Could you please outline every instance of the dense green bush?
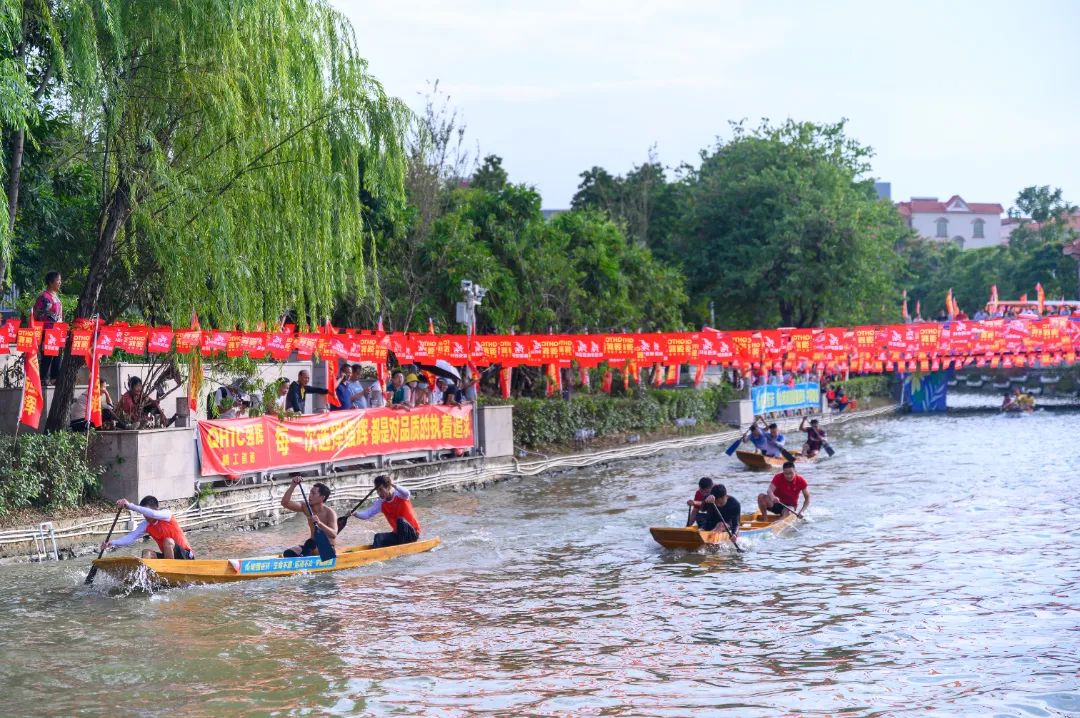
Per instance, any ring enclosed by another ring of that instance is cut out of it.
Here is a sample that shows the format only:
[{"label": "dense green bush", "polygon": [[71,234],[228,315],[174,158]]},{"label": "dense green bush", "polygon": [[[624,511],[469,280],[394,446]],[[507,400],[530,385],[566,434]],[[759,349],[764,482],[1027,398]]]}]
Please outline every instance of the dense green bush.
[{"label": "dense green bush", "polygon": [[834,382],[834,386],[842,386],[846,394],[851,398],[857,400],[862,400],[872,396],[879,397],[888,397],[890,394],[889,390],[890,374],[881,374],[853,377],[843,382]]},{"label": "dense green bush", "polygon": [[32,506],[48,509],[58,509],[78,505],[97,491],[100,470],[89,465],[86,460],[86,434],[70,432],[56,432],[49,434],[25,433],[18,437],[0,437],[0,515]]},{"label": "dense green bush", "polygon": [[699,423],[714,422],[724,404],[734,398],[734,391],[726,385],[702,390],[649,390],[641,396],[620,398],[603,395],[575,395],[570,400],[556,399],[516,399],[511,402],[514,407],[514,439],[516,445],[526,447],[572,441],[577,430],[585,428],[594,430],[597,437],[631,431],[652,431],[672,424],[678,418],[695,418]]}]

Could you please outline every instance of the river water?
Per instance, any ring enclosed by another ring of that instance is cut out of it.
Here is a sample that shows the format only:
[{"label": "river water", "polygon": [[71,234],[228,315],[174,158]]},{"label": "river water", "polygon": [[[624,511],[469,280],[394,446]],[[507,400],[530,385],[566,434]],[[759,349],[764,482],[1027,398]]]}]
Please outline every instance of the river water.
[{"label": "river water", "polygon": [[[420,715],[425,716],[1080,716],[1080,467],[1075,440],[1080,414],[1039,412],[1016,420],[996,415],[888,417],[848,423],[831,431],[837,456],[805,468],[813,499],[807,522],[783,537],[756,539],[741,556],[727,548],[694,554],[661,550],[648,536],[651,525],[681,525],[698,477],[713,474],[748,508],[769,476],[744,470],[718,446],[560,475],[510,481],[473,492],[434,494],[416,500],[426,536],[441,535],[445,545],[430,553],[346,572],[158,592],[126,594],[99,574],[97,586],[83,588],[86,561],[0,568],[0,716],[122,716]],[[292,521],[266,532],[192,535],[202,555],[241,556],[293,543],[304,527]],[[360,542],[380,525],[353,520],[342,537]]]}]

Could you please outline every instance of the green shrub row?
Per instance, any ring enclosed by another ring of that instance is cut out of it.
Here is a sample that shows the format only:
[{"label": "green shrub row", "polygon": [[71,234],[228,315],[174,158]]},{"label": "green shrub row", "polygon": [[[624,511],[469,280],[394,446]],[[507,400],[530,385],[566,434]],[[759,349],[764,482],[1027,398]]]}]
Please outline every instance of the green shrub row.
[{"label": "green shrub row", "polygon": [[861,400],[872,396],[879,397],[886,397],[890,396],[889,385],[891,375],[885,374],[853,377],[843,382],[834,382],[833,387],[842,386],[846,394],[852,399]]},{"label": "green shrub row", "polygon": [[100,470],[88,464],[86,458],[86,434],[71,432],[57,432],[49,434],[26,433],[16,437],[6,436],[0,437],[0,515],[32,506],[51,510],[77,506],[98,492]]},{"label": "green shrub row", "polygon": [[678,418],[695,418],[698,423],[715,422],[724,404],[734,398],[734,392],[728,385],[700,390],[649,390],[636,397],[611,397],[604,395],[576,395],[567,401],[560,398],[542,399],[519,398],[509,401],[514,407],[513,425],[515,445],[525,447],[573,441],[577,429],[592,429],[597,437],[632,431],[653,431],[672,424]]}]

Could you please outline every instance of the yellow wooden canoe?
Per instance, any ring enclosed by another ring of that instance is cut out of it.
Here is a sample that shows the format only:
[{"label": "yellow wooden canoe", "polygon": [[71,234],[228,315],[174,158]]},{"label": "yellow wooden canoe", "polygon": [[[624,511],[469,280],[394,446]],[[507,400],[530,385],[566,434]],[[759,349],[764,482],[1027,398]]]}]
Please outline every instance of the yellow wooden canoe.
[{"label": "yellow wooden canoe", "polygon": [[[695,550],[709,545],[730,544],[730,539],[727,533],[722,527],[715,531],[706,531],[693,527],[650,527],[650,532],[655,540],[665,548]],[[782,517],[770,515],[764,520],[757,519],[757,514],[742,514],[740,521],[740,528],[737,538],[771,535],[779,535],[792,526],[799,519],[793,514],[789,513]]]},{"label": "yellow wooden canoe", "polygon": [[344,570],[397,557],[429,551],[440,544],[440,539],[436,537],[428,540],[376,549],[369,545],[353,546],[339,550],[335,559],[323,563],[317,556],[286,558],[279,555],[234,559],[200,560],[146,559],[135,557],[113,557],[97,559],[92,563],[100,570],[120,580],[139,583],[144,582],[153,586],[176,586],[244,581],[261,578],[287,576],[303,572],[320,572]]},{"label": "yellow wooden canoe", "polygon": [[[786,460],[782,457],[772,457],[763,455],[754,451],[746,451],[738,450],[736,453],[737,458],[748,467],[756,470],[777,469],[781,469]],[[795,457],[796,463],[805,463],[813,461],[818,457],[803,457],[800,450],[796,450],[791,452]]]}]

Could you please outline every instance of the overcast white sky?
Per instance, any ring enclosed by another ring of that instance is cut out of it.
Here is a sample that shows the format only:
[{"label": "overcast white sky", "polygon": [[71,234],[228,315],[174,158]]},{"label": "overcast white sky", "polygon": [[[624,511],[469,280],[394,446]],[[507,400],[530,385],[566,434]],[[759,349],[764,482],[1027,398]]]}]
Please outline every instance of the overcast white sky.
[{"label": "overcast white sky", "polygon": [[718,1],[548,0],[544,2],[332,0],[353,22],[362,54],[388,90],[419,110],[428,83],[438,79],[466,121],[471,144],[501,156],[512,180],[534,185],[542,192],[544,208],[567,207],[581,172],[597,164],[618,175],[644,160],[653,143],[666,166],[695,161],[700,150],[728,132],[727,120],[768,118],[828,121],[848,117],[850,134],[875,149],[874,175],[892,183],[893,200],[926,195],[1011,205],[1019,189],[1032,183],[1061,186],[1072,203],[1080,203],[1080,2],[1041,0],[1014,2]]}]

